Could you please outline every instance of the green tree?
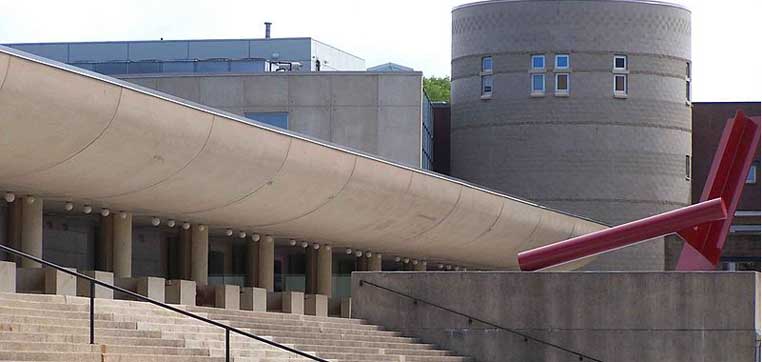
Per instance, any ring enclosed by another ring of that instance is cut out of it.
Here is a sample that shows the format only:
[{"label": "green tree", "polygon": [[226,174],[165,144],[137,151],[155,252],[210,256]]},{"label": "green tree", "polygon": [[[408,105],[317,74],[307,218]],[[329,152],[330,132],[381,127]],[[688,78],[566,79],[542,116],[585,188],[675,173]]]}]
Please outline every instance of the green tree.
[{"label": "green tree", "polygon": [[440,77],[432,76],[430,77],[423,77],[423,83],[424,89],[429,98],[432,102],[439,101],[450,102],[450,80],[449,76]]}]

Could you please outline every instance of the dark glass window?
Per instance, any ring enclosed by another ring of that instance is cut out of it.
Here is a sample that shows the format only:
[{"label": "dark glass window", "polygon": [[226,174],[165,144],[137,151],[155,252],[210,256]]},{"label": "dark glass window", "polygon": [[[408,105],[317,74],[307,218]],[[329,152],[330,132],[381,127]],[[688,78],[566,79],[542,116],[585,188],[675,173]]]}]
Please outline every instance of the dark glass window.
[{"label": "dark glass window", "polygon": [[622,70],[627,69],[627,57],[625,56],[615,56],[614,59],[614,68]]},{"label": "dark glass window", "polygon": [[569,90],[569,74],[565,73],[559,73],[561,74],[556,74],[556,91],[564,92]]},{"label": "dark glass window", "polygon": [[494,81],[493,76],[489,75],[487,76],[482,76],[482,95],[491,95],[493,90],[493,83]]},{"label": "dark glass window", "polygon": [[615,86],[614,88],[615,92],[622,93],[626,93],[627,91],[627,76],[625,75],[615,75]]},{"label": "dark glass window", "polygon": [[245,113],[245,117],[256,121],[278,127],[285,129],[288,129],[288,112],[249,112]]}]

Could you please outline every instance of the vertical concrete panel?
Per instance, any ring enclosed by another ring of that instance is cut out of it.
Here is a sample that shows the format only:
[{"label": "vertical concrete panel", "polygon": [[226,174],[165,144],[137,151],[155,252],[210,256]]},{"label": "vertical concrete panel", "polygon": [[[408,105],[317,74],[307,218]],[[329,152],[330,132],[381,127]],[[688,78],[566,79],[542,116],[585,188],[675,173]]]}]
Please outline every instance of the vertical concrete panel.
[{"label": "vertical concrete panel", "polygon": [[181,98],[196,102],[201,102],[201,77],[173,77],[171,78],[156,78],[156,84],[153,88],[166,93],[174,95]]},{"label": "vertical concrete panel", "polygon": [[243,80],[239,77],[202,77],[200,80],[200,103],[217,108],[230,107],[242,107],[244,103],[243,100]]},{"label": "vertical concrete panel", "polygon": [[416,106],[379,106],[377,127],[378,147],[377,154],[383,157],[394,160],[415,167],[420,167],[421,162],[422,138],[422,129],[421,108],[420,104]]},{"label": "vertical concrete panel", "polygon": [[253,106],[284,106],[289,104],[289,94],[288,77],[281,74],[275,75],[263,75],[254,75],[243,78],[244,105]]},{"label": "vertical concrete panel", "polygon": [[331,132],[331,141],[340,144],[374,154],[378,154],[378,114],[377,107],[334,106],[332,109]]}]

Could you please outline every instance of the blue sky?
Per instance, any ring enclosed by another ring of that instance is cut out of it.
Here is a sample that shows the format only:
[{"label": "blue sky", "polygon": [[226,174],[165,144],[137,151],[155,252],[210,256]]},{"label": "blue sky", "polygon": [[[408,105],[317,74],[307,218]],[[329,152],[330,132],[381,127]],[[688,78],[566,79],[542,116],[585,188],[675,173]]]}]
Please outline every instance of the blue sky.
[{"label": "blue sky", "polygon": [[[452,7],[469,1],[459,0],[409,0],[363,1],[359,0],[279,1],[230,0],[224,1],[194,0],[130,0],[114,1],[66,0],[7,1],[0,13],[0,43],[26,42],[122,40],[228,38],[263,37],[263,21],[273,21],[273,37],[291,37],[310,36],[364,58],[368,66],[392,61],[423,71],[425,75],[448,75],[450,71],[450,12]],[[762,77],[756,68],[761,65],[760,32],[758,24],[762,0],[682,0],[677,2],[691,8],[693,15],[693,92],[695,101],[760,101]]]}]

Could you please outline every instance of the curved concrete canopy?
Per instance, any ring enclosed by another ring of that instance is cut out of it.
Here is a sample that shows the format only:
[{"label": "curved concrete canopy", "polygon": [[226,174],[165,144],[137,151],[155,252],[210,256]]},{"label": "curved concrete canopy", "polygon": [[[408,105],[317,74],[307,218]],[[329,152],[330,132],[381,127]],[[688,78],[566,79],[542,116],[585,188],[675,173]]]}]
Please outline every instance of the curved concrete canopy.
[{"label": "curved concrete canopy", "polygon": [[270,234],[406,256],[456,261],[472,265],[516,269],[516,252],[605,228],[601,224],[435,174],[389,162],[378,158],[271,127],[110,78],[2,47],[0,49],[0,186],[10,191],[38,194],[46,198],[76,200],[97,206]]}]

